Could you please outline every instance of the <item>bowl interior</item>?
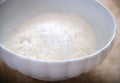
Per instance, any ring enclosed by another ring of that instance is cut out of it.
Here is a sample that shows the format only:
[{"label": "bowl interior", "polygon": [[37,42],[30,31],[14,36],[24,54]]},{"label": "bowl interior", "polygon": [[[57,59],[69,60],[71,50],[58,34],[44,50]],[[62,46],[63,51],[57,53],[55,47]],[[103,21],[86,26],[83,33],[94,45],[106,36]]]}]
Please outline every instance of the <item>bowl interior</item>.
[{"label": "bowl interior", "polygon": [[107,9],[106,9],[96,1],[94,0],[7,0],[6,2],[0,5],[0,43],[1,45],[4,41],[6,37],[10,32],[16,28],[16,26],[20,24],[25,20],[35,15],[37,15],[41,13],[51,12],[64,13],[73,13],[78,14],[90,24],[93,28],[95,32],[97,40],[98,47],[97,51],[98,50],[102,48],[109,42],[112,37],[115,30],[115,26],[114,21],[111,15],[108,11]]}]

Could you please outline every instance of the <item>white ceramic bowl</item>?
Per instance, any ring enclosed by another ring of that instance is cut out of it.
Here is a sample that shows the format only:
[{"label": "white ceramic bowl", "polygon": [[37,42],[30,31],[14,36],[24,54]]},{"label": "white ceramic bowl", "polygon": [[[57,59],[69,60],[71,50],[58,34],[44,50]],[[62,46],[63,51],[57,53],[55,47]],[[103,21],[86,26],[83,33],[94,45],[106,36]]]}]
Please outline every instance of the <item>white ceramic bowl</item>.
[{"label": "white ceramic bowl", "polygon": [[[37,79],[44,80],[53,81],[62,80],[78,76],[83,73],[88,72],[93,69],[97,65],[103,61],[111,49],[115,37],[116,31],[116,25],[113,17],[109,10],[105,7],[96,1],[94,0],[7,0],[6,2],[0,5],[0,56],[1,60],[11,68],[18,71],[23,74]],[[17,55],[13,52],[4,47],[2,44],[4,41],[4,40],[11,30],[12,31],[18,25],[24,21],[25,20],[33,16],[44,12],[56,12],[61,13],[59,12],[70,13],[74,13],[78,14],[84,18],[93,28],[96,34],[98,46],[98,48],[96,52],[88,56],[84,56],[86,57],[76,59],[59,61],[48,61],[35,59],[23,56]]]}]

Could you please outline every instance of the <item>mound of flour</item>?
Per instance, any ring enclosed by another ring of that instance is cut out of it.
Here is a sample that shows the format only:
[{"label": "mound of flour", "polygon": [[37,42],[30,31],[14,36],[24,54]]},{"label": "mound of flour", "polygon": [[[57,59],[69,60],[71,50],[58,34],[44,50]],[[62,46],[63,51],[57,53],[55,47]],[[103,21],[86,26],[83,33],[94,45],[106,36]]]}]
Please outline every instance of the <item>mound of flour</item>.
[{"label": "mound of flour", "polygon": [[14,31],[7,37],[5,43],[4,41],[4,46],[20,55],[26,56],[39,59],[46,60],[62,60],[79,58],[90,54],[94,52],[96,49],[96,39],[93,31],[90,25],[83,20],[79,15],[71,14],[61,14],[53,13],[49,13],[47,14],[41,14],[38,16],[33,17],[33,18],[26,21],[21,25],[16,28],[18,29]]}]

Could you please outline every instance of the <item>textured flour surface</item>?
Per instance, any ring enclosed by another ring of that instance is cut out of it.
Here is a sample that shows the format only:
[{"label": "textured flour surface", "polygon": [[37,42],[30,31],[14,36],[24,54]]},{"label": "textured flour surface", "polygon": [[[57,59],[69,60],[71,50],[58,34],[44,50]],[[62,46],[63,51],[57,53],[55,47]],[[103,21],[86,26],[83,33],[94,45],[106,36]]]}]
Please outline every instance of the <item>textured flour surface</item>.
[{"label": "textured flour surface", "polygon": [[48,14],[42,14],[24,22],[22,25],[18,26],[18,29],[14,31],[9,35],[4,43],[5,46],[9,49],[17,53],[18,54],[30,57],[46,60],[59,60],[72,59],[82,57],[90,54],[94,52],[96,48],[96,41],[93,30],[92,29],[80,16],[73,14],[60,14],[50,13]]}]

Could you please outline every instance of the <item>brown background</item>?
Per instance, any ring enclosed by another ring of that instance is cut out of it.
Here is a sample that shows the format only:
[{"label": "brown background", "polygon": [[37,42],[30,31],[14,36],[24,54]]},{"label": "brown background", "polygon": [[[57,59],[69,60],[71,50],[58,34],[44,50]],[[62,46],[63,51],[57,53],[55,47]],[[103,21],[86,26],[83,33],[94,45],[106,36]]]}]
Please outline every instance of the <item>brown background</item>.
[{"label": "brown background", "polygon": [[88,73],[84,74],[81,75],[81,76],[74,78],[63,81],[55,82],[47,82],[33,79],[23,75],[7,67],[4,63],[0,61],[0,83],[120,83],[120,29],[119,31],[120,27],[120,14],[119,16],[120,10],[120,0],[99,0],[103,3],[111,10],[114,15],[115,16],[118,27],[117,27],[118,29],[115,43],[113,48],[111,52],[105,61],[94,69],[94,70]]}]

